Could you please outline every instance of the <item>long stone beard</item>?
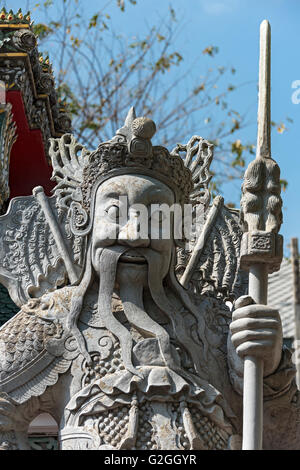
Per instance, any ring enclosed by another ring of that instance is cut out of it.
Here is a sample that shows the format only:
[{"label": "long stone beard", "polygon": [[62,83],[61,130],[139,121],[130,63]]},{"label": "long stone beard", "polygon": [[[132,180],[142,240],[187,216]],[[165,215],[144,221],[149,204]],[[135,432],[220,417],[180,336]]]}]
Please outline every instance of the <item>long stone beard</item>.
[{"label": "long stone beard", "polygon": [[[145,310],[143,302],[143,290],[146,283],[150,291],[152,299],[162,312],[167,316],[172,327],[174,336],[178,342],[189,354],[193,361],[195,369],[203,379],[203,357],[186,326],[180,309],[171,303],[166,294],[161,273],[161,255],[153,250],[139,248],[138,252],[145,257],[148,265],[139,266],[122,263],[122,268],[119,262],[120,256],[130,249],[124,246],[115,245],[107,248],[96,249],[92,263],[92,248],[88,250],[85,273],[80,284],[76,289],[72,297],[70,317],[68,323],[69,328],[77,340],[80,349],[85,358],[90,362],[90,357],[86,349],[84,339],[78,328],[76,323],[82,309],[84,296],[93,279],[93,264],[99,277],[98,315],[105,327],[119,340],[122,358],[125,368],[133,374],[141,376],[140,372],[133,366],[132,359],[133,339],[130,332],[113,314],[111,304],[117,278],[119,277],[120,297],[123,304],[124,313],[129,323],[146,337],[153,337],[157,339],[161,355],[165,365],[177,371],[179,366],[174,363],[171,351],[170,338],[168,333],[164,328],[151,318]],[[172,290],[176,292],[187,309],[193,313],[193,306],[179,285],[174,276],[170,275],[169,280]],[[205,344],[204,325],[198,317],[198,333]],[[146,273],[141,271],[142,268],[146,269]]]},{"label": "long stone beard", "polygon": [[[129,323],[140,332],[148,337],[153,337],[157,339],[161,355],[165,364],[172,368],[176,368],[171,354],[170,337],[166,330],[156,322],[146,313],[143,302],[143,292],[145,281],[145,275],[144,266],[135,266],[123,264],[118,266],[119,257],[129,248],[117,246],[109,248],[106,248],[101,251],[99,262],[99,274],[100,282],[99,286],[98,313],[104,324],[107,329],[118,338],[120,344],[122,359],[126,369],[135,374],[140,375],[139,371],[135,369],[132,363],[132,354],[133,340],[130,331],[117,320],[112,312],[111,305],[111,301],[117,277],[117,270],[122,272],[119,273],[120,295],[124,310],[124,313]],[[152,261],[152,251],[146,250],[147,254],[148,267]],[[151,285],[152,279],[148,275],[148,281]]]},{"label": "long stone beard", "polygon": [[[200,377],[204,378],[203,373],[203,366],[205,362],[208,346],[205,336],[205,326],[204,319],[198,314],[197,309],[190,300],[187,294],[178,282],[172,269],[173,261],[171,261],[171,267],[167,278],[170,288],[181,301],[181,307],[179,308],[167,297],[162,277],[159,275],[160,257],[159,253],[142,249],[138,251],[144,255],[148,263],[148,271],[149,289],[152,297],[155,303],[168,318],[172,326],[175,337],[177,341],[188,353],[191,358],[195,368]],[[204,355],[199,348],[199,344],[194,341],[182,315],[182,303],[188,312],[193,315],[196,321],[199,336],[204,346]],[[176,255],[174,250],[173,255],[173,260]],[[174,367],[175,371],[178,368]]]}]

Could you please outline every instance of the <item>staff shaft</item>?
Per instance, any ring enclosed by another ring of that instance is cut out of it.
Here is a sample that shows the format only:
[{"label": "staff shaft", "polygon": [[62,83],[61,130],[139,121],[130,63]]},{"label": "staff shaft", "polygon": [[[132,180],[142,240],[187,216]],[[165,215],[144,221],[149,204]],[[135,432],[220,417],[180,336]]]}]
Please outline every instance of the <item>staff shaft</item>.
[{"label": "staff shaft", "polygon": [[[243,416],[243,450],[262,450],[263,426],[263,360],[252,356],[247,356],[244,361],[244,383]],[[267,304],[267,281],[268,279],[267,264],[252,264],[249,270],[249,294],[257,304]]]}]

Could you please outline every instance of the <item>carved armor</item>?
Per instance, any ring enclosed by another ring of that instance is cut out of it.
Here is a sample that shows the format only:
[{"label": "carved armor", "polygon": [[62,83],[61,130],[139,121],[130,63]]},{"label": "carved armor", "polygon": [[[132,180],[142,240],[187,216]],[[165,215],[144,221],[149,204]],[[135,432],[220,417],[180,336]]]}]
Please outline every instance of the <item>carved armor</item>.
[{"label": "carved armor", "polygon": [[[143,373],[143,377],[134,376],[124,368],[119,343],[107,329],[100,326],[97,320],[97,299],[92,293],[88,296],[79,321],[80,329],[84,335],[91,358],[90,364],[80,355],[75,339],[67,333],[65,323],[74,287],[66,287],[52,294],[46,294],[40,299],[29,301],[16,316],[1,329],[1,390],[8,395],[16,406],[24,405],[22,415],[26,419],[31,399],[43,395],[46,388],[56,384],[61,373],[75,377],[71,386],[71,398],[67,403],[67,395],[59,398],[65,402],[60,434],[61,449],[93,448],[138,449],[184,448],[219,449],[227,448],[229,439],[233,432],[232,427],[219,404],[222,400],[220,393],[206,381],[198,377],[187,357],[181,356],[179,347],[174,341],[173,350],[183,377],[164,365],[156,338],[143,338],[136,330],[133,351],[134,363]],[[122,310],[120,299],[115,298],[113,308],[124,324],[128,323]],[[55,399],[51,407],[56,406]]]}]

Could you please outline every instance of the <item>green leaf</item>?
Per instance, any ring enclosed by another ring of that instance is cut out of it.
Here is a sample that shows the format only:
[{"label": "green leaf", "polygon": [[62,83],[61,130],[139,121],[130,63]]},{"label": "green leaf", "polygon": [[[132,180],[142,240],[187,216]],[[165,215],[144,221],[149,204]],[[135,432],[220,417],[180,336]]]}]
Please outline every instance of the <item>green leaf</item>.
[{"label": "green leaf", "polygon": [[38,24],[34,24],[32,28],[35,35],[39,37],[40,40],[42,40],[46,38],[49,34],[53,33],[53,29],[45,24],[41,23],[36,23]]},{"label": "green leaf", "polygon": [[123,13],[125,10],[125,4],[124,0],[117,0],[117,5],[120,9]]},{"label": "green leaf", "polygon": [[56,21],[52,21],[48,24],[54,27],[56,29],[57,29],[61,27],[61,23]]},{"label": "green leaf", "polygon": [[93,15],[91,19],[90,18],[89,27],[87,28],[91,29],[92,27],[96,27],[97,25],[98,20],[99,16],[99,13],[98,13],[94,15]]},{"label": "green leaf", "polygon": [[169,6],[169,10],[171,17],[172,21],[177,21],[175,11],[171,6]]},{"label": "green leaf", "polygon": [[287,188],[288,186],[288,181],[284,179],[282,179],[280,180],[281,188],[284,192]]},{"label": "green leaf", "polygon": [[157,38],[159,42],[160,42],[166,39],[165,36],[163,36],[158,33],[157,34]]},{"label": "green leaf", "polygon": [[281,134],[285,132],[284,131],[286,130],[286,128],[285,124],[281,122],[277,127],[277,132]]},{"label": "green leaf", "polygon": [[214,56],[217,52],[218,54],[219,48],[215,46],[211,46],[213,45],[206,47],[202,52],[203,54],[207,54],[212,57],[214,57]]},{"label": "green leaf", "polygon": [[203,83],[197,87],[193,89],[193,94],[196,95],[201,91],[203,91],[205,88],[205,84]]}]

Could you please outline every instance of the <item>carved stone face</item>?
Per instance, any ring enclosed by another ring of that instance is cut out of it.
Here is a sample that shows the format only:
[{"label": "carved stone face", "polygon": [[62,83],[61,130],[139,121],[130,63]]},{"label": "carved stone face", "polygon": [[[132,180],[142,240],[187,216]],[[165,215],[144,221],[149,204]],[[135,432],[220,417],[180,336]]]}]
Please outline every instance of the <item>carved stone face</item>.
[{"label": "carved stone face", "polygon": [[[129,249],[120,258],[122,265],[126,263],[132,268],[146,263],[145,255],[151,257],[151,253],[159,253],[160,273],[164,278],[169,269],[174,241],[171,235],[167,238],[159,235],[161,232],[162,216],[159,211],[153,211],[153,204],[164,204],[170,207],[175,203],[175,197],[173,191],[163,183],[151,177],[134,175],[120,175],[107,180],[100,185],[96,194],[92,238],[92,259],[95,270],[99,273],[99,266],[97,266],[97,253],[99,249],[115,245],[120,245]],[[145,218],[148,220],[145,231]],[[144,223],[141,231],[141,219]]]}]

